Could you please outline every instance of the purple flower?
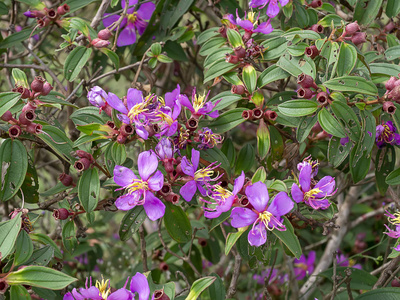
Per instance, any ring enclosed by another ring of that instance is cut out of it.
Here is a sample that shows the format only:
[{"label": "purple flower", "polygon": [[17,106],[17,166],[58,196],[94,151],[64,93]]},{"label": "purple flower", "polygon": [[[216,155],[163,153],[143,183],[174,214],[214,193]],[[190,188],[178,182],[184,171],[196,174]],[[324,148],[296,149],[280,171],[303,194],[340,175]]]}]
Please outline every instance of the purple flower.
[{"label": "purple flower", "polygon": [[215,103],[207,102],[207,98],[208,98],[210,92],[208,92],[206,96],[204,95],[202,96],[196,95],[196,88],[194,88],[192,94],[192,99],[191,103],[186,95],[181,95],[179,98],[180,103],[184,106],[188,108],[192,114],[193,117],[198,118],[201,116],[203,116],[207,115],[213,118],[217,118],[219,115],[218,111],[213,111],[213,110],[220,100],[219,100]]},{"label": "purple flower", "polygon": [[301,163],[297,164],[297,168],[300,173],[303,168],[303,167],[309,164],[312,166],[312,171],[311,176],[313,177],[317,175],[318,171],[318,166],[319,164],[317,160],[312,160],[311,154],[310,156],[306,157]]},{"label": "purple flower", "polygon": [[232,14],[227,14],[229,15],[224,16],[224,19],[228,19],[231,24],[236,25],[241,27],[251,34],[254,32],[260,32],[258,33],[268,34],[272,32],[273,28],[270,23],[271,22],[270,18],[267,22],[264,22],[256,26],[258,22],[258,16],[255,21],[254,19],[255,15],[253,12],[246,13],[244,19],[241,19],[238,14],[238,9],[236,12],[236,20]]},{"label": "purple flower", "polygon": [[214,208],[210,207],[205,208],[204,215],[207,218],[215,218],[219,217],[222,213],[230,210],[238,194],[242,188],[244,184],[245,179],[245,175],[243,171],[242,171],[241,175],[235,179],[234,185],[233,187],[233,191],[231,192],[223,188],[218,184],[212,186],[211,197],[215,202],[215,203],[201,199],[207,203],[215,206]]},{"label": "purple flower", "polygon": [[127,284],[129,280],[129,276],[123,288],[119,289],[112,293],[110,287],[109,280],[104,281],[103,278],[101,282],[97,281],[94,287],[92,284],[92,280],[90,277],[90,283],[88,288],[88,278],[86,279],[85,288],[80,288],[79,291],[75,288],[70,292],[64,295],[63,300],[83,300],[87,299],[96,300],[101,300],[105,299],[110,300],[136,300],[135,293],[138,293],[138,300],[148,300],[150,293],[150,289],[148,284],[147,279],[144,275],[140,273],[136,273],[136,275],[132,277],[130,284],[130,290],[126,289]]},{"label": "purple flower", "polygon": [[[261,9],[265,7],[268,3],[267,14],[270,18],[274,18],[279,12],[280,8],[279,10],[278,1],[276,0],[251,0],[249,4],[250,7],[252,8],[256,8]],[[289,1],[290,0],[279,0],[281,7],[285,6]]]},{"label": "purple flower", "polygon": [[267,188],[265,184],[261,182],[257,182],[252,185],[247,187],[245,192],[247,197],[253,208],[253,209],[237,207],[232,210],[231,216],[232,218],[231,225],[236,228],[242,228],[254,224],[248,235],[248,240],[250,245],[258,247],[266,242],[267,238],[267,230],[271,231],[274,229],[285,232],[286,228],[282,223],[282,216],[286,214],[292,210],[294,204],[288,196],[286,192],[280,192],[275,196],[270,205],[268,205],[269,197]]},{"label": "purple flower", "polygon": [[384,225],[388,230],[390,232],[383,232],[392,238],[400,238],[400,213],[398,212],[392,214],[387,211],[386,212],[385,216],[389,217],[388,218],[389,223],[390,223],[396,226],[396,228],[395,230],[390,229],[385,223]]},{"label": "purple flower", "polygon": [[348,256],[343,254],[340,254],[337,258],[337,262],[339,266],[344,267],[349,267],[359,269],[360,269],[361,271],[362,267],[360,264],[356,264],[355,260],[351,259],[348,259]]},{"label": "purple flower", "polygon": [[349,137],[345,137],[347,138],[342,138],[340,139],[340,143],[343,147],[344,146],[349,142]]},{"label": "purple flower", "polygon": [[215,165],[217,162],[213,163],[206,167],[198,170],[200,156],[200,152],[192,148],[192,156],[190,162],[185,155],[182,159],[181,166],[182,172],[188,176],[188,182],[180,189],[180,193],[186,201],[190,202],[197,190],[199,190],[202,195],[204,196],[208,195],[204,185],[207,189],[210,181],[218,180],[221,176],[212,179],[211,177],[214,173],[213,169],[217,168],[220,165]]},{"label": "purple flower", "polygon": [[90,103],[94,106],[99,108],[103,108],[106,106],[107,102],[106,100],[108,97],[107,93],[100,87],[98,86],[94,86],[89,92],[87,96],[88,99]]},{"label": "purple flower", "polygon": [[387,144],[396,145],[400,145],[400,134],[396,133],[395,133],[397,129],[396,128],[391,121],[387,121],[386,124],[378,125],[376,128],[376,143],[379,148],[382,148],[387,142]]},{"label": "purple flower", "polygon": [[330,205],[329,201],[325,198],[328,196],[332,196],[336,191],[334,191],[335,187],[335,179],[330,176],[326,176],[321,179],[313,188],[311,188],[312,168],[311,164],[307,164],[302,167],[299,175],[299,179],[300,187],[295,183],[293,183],[291,191],[292,196],[294,200],[298,203],[303,201],[314,209],[327,209]]},{"label": "purple flower", "polygon": [[155,152],[160,160],[166,160],[173,159],[174,157],[174,153],[175,151],[174,146],[168,138],[162,138],[156,146],[155,148]]},{"label": "purple flower", "polygon": [[203,150],[212,148],[223,141],[223,137],[221,135],[212,133],[212,130],[207,127],[204,127],[200,133],[199,132],[198,141],[201,143],[196,147]]},{"label": "purple flower", "polygon": [[[123,19],[120,25],[121,31],[117,41],[117,45],[119,47],[133,44],[136,42],[137,36],[136,31],[139,35],[143,34],[148,24],[145,20],[149,20],[151,17],[155,9],[155,4],[151,2],[146,2],[148,3],[143,3],[137,11],[135,11],[135,7],[128,8],[127,12],[127,16]],[[106,17],[102,20],[105,27],[110,27],[113,23],[117,22],[120,17],[119,15],[114,15],[106,16],[109,14],[105,14]],[[136,5],[138,2],[138,0],[129,0],[129,6]],[[125,0],[122,0],[121,3],[122,8],[125,8]]]},{"label": "purple flower", "polygon": [[393,247],[393,249],[400,252],[400,244],[395,247]]},{"label": "purple flower", "polygon": [[126,189],[128,193],[116,199],[115,204],[117,208],[124,211],[129,210],[138,205],[143,205],[147,215],[150,220],[154,221],[162,217],[165,211],[165,206],[160,199],[154,196],[153,192],[158,191],[162,188],[164,180],[163,174],[157,169],[158,165],[158,160],[156,154],[151,150],[140,153],[138,157],[138,171],[141,178],[137,178],[133,171],[125,167],[117,165],[114,169],[114,182],[123,187],[117,190]]},{"label": "purple flower", "polygon": [[[265,279],[268,278],[271,271],[271,268],[266,268],[268,269],[263,270],[260,275],[257,274],[253,275],[253,278],[258,284],[263,285],[265,284]],[[269,282],[273,282],[278,279],[278,270],[274,268],[273,267]]]},{"label": "purple flower", "polygon": [[310,251],[307,259],[303,253],[299,259],[295,259],[294,262],[294,272],[297,280],[302,280],[306,275],[311,274],[313,273],[316,256],[316,252],[314,251]]}]

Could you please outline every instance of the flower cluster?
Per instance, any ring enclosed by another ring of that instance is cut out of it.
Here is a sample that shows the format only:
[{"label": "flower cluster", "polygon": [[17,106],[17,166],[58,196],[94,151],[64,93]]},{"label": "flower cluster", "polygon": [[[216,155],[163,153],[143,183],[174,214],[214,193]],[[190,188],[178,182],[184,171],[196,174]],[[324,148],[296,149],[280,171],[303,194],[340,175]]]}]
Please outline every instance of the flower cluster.
[{"label": "flower cluster", "polygon": [[400,101],[400,79],[393,76],[391,76],[389,80],[385,83],[386,92],[385,95],[386,95],[388,99],[390,99],[399,103]]},{"label": "flower cluster", "polygon": [[345,28],[341,37],[345,39],[345,40],[349,40],[356,45],[358,45],[362,44],[366,42],[366,32],[361,32],[357,21],[354,22],[349,24],[345,26]]},{"label": "flower cluster", "polygon": [[400,134],[395,132],[397,131],[396,127],[393,125],[392,121],[387,121],[386,123],[382,123],[382,125],[378,125],[376,128],[376,143],[379,148],[381,148],[387,144],[396,145],[400,145]]},{"label": "flower cluster", "polygon": [[62,27],[62,21],[59,19],[65,14],[69,13],[70,9],[69,5],[67,4],[63,4],[56,9],[52,8],[46,8],[46,7],[41,10],[25,11],[24,15],[29,18],[36,18],[37,24],[40,28],[42,28],[48,26],[53,23],[58,25]]},{"label": "flower cluster", "polygon": [[[280,10],[278,4],[278,0],[251,0],[248,5],[252,8],[256,8],[261,9],[265,7],[268,3],[267,12],[266,10],[267,15],[271,18],[273,18],[277,16]],[[279,2],[281,6],[282,7],[288,4],[290,0],[279,0]]]}]

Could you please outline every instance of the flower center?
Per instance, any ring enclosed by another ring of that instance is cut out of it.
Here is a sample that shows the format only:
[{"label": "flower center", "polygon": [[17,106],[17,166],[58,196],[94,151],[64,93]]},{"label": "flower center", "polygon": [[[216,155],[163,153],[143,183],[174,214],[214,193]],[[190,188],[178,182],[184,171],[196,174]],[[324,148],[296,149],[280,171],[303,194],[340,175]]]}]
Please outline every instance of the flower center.
[{"label": "flower center", "polygon": [[97,279],[96,284],[95,284],[99,291],[100,295],[103,299],[107,299],[108,296],[111,290],[112,289],[108,287],[109,285],[109,279],[105,281],[104,281],[103,277],[100,283]]},{"label": "flower center", "polygon": [[128,113],[128,116],[132,121],[137,118],[137,116],[144,112],[148,110],[149,109],[144,108],[144,103],[140,103],[133,106]]},{"label": "flower center", "polygon": [[194,180],[197,181],[201,179],[205,180],[206,179],[212,176],[213,176],[214,172],[210,167],[205,167],[207,168],[203,168],[195,172]]},{"label": "flower center", "polygon": [[270,221],[273,216],[270,212],[266,211],[262,212],[264,213],[259,213],[259,221],[263,223],[268,230],[268,225]]},{"label": "flower center", "polygon": [[206,101],[206,95],[204,94],[203,96],[197,95],[195,95],[195,98],[193,103],[193,107],[196,113],[197,113],[199,109],[201,109],[204,105]]},{"label": "flower center", "polygon": [[213,197],[218,198],[218,202],[223,203],[224,203],[226,199],[233,195],[231,192],[223,188],[219,185],[214,185],[213,188]]},{"label": "flower center", "polygon": [[169,115],[161,111],[157,111],[156,116],[160,118],[162,119],[160,120],[167,122],[168,125],[172,125],[174,121],[173,120]]},{"label": "flower center", "polygon": [[382,133],[382,137],[385,142],[389,143],[393,142],[394,138],[393,132],[391,131],[389,126],[387,125],[383,125],[384,129],[384,131]]},{"label": "flower center", "polygon": [[248,13],[248,17],[247,17],[250,22],[254,24],[254,21],[255,13],[251,11],[251,12]]},{"label": "flower center", "polygon": [[388,221],[393,224],[396,225],[400,225],[400,213],[398,212],[396,213],[394,213],[395,218],[388,218]]},{"label": "flower center", "polygon": [[295,263],[294,266],[303,270],[306,271],[308,270],[308,266],[304,263]]},{"label": "flower center", "polygon": [[322,192],[319,188],[315,188],[309,191],[304,194],[304,199],[307,200],[311,198],[311,199],[316,198],[313,196],[321,192]]},{"label": "flower center", "polygon": [[129,22],[133,24],[137,19],[137,12],[133,12],[133,13],[128,15],[127,17]]},{"label": "flower center", "polygon": [[132,183],[130,184],[126,187],[128,190],[128,194],[131,194],[139,190],[143,190],[144,191],[149,189],[148,184],[147,182],[142,180],[143,179],[133,179]]}]

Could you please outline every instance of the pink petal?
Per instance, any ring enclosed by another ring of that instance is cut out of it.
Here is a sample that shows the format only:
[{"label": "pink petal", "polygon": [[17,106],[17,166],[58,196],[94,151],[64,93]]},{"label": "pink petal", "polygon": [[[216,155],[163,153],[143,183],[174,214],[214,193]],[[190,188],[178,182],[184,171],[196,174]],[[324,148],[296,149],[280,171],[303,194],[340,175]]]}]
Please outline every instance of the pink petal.
[{"label": "pink petal", "polygon": [[139,9],[138,8],[137,13],[142,19],[146,20],[149,20],[151,17],[155,9],[155,4],[151,2],[149,2],[141,5]]},{"label": "pink petal", "polygon": [[266,185],[260,181],[259,181],[250,186],[247,187],[245,191],[246,195],[247,195],[248,199],[254,208],[259,212],[263,212],[265,209],[268,203],[269,199],[268,191]]},{"label": "pink petal", "polygon": [[232,220],[231,223],[232,227],[239,228],[248,226],[252,224],[257,220],[258,216],[256,213],[249,209],[240,207],[237,207],[232,210],[231,216]]},{"label": "pink petal", "polygon": [[121,31],[117,41],[117,46],[121,47],[133,44],[136,42],[136,31],[135,27],[129,24]]},{"label": "pink petal", "polygon": [[147,191],[146,190],[145,197],[145,202],[143,206],[149,219],[153,221],[157,220],[164,216],[165,210],[165,206],[162,202],[161,200],[154,196],[151,192]]}]

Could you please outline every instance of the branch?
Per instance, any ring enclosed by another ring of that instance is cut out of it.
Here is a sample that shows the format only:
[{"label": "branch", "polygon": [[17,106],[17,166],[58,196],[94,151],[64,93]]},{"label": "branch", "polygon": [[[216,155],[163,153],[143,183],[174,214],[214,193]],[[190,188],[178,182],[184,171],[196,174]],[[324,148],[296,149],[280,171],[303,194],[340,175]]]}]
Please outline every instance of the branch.
[{"label": "branch", "polygon": [[103,74],[89,81],[87,85],[90,85],[99,80],[106,77],[113,75],[122,71],[128,70],[133,68],[141,64],[139,63],[141,62],[136,62],[136,63],[117,69],[119,70],[115,69],[109,72]]},{"label": "branch", "polygon": [[226,298],[227,299],[231,298],[235,295],[236,291],[237,282],[239,277],[241,264],[242,260],[240,254],[236,254],[235,259],[234,271],[232,277],[231,281]]},{"label": "branch", "polygon": [[90,25],[92,28],[96,29],[98,25],[99,25],[102,19],[104,14],[108,7],[111,1],[112,0],[102,0],[102,3],[101,3],[99,8],[95,16]]},{"label": "branch", "polygon": [[147,257],[146,244],[144,234],[144,229],[142,224],[139,229],[139,234],[141,245],[141,251],[143,268],[143,272],[148,272]]},{"label": "branch", "polygon": [[34,69],[41,70],[45,71],[46,69],[45,67],[37,65],[31,64],[26,65],[24,64],[11,64],[3,63],[5,64],[0,64],[0,68],[23,68]]}]

